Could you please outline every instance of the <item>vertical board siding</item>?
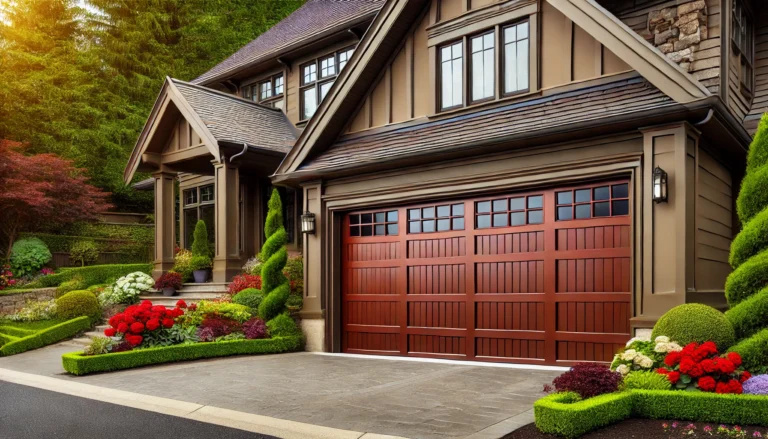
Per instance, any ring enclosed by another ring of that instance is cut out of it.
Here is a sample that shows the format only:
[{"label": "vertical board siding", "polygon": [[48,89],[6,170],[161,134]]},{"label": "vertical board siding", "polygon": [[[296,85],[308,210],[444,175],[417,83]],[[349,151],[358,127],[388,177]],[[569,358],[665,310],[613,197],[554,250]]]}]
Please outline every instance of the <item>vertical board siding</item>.
[{"label": "vertical board siding", "polygon": [[732,270],[728,261],[731,243],[733,236],[733,190],[731,177],[728,170],[705,151],[700,149],[697,173],[696,220],[696,241],[695,284],[697,290],[708,291],[723,291],[725,280]]},{"label": "vertical board siding", "polygon": [[[342,222],[342,351],[347,352],[407,355],[489,361],[510,361],[537,364],[570,364],[577,361],[607,361],[630,338],[631,298],[631,219],[625,216],[559,222],[554,220],[555,189],[513,195],[542,196],[544,204],[544,224],[475,229],[475,206],[479,199],[463,200],[465,229],[430,233],[408,233],[408,209],[429,208],[433,205],[398,207],[398,234],[385,236],[349,236],[349,215]],[[595,184],[571,188],[593,188]]]}]

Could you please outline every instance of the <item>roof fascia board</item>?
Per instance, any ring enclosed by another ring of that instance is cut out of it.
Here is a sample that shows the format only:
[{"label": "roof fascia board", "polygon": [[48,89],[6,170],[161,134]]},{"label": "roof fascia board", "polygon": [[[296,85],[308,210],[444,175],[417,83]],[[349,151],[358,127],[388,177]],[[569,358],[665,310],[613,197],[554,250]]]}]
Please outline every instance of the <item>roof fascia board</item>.
[{"label": "roof fascia board", "polygon": [[660,90],[677,102],[683,104],[711,96],[710,91],[645,40],[593,0],[545,0],[626,62]]},{"label": "roof fascia board", "polygon": [[216,160],[220,159],[219,147],[218,142],[198,115],[186,100],[170,78],[165,79],[169,82],[169,95],[182,115],[191,126],[199,135],[210,152]]},{"label": "roof fascia board", "polygon": [[387,2],[381,9],[355,51],[346,69],[342,73],[342,77],[332,88],[330,95],[326,97],[297,140],[295,145],[279,166],[275,174],[283,174],[295,171],[309,154],[311,145],[315,145],[329,125],[331,117],[338,112],[339,107],[350,95],[353,87],[360,79],[364,70],[376,55],[377,50],[384,39],[392,29],[395,20],[405,8],[410,0],[387,0]]},{"label": "roof fascia board", "polygon": [[132,180],[139,165],[141,155],[145,149],[145,145],[149,132],[156,122],[158,114],[164,111],[167,102],[166,95],[167,83],[164,83],[155,101],[148,119],[143,128],[132,151],[124,173],[124,183],[129,184]]}]

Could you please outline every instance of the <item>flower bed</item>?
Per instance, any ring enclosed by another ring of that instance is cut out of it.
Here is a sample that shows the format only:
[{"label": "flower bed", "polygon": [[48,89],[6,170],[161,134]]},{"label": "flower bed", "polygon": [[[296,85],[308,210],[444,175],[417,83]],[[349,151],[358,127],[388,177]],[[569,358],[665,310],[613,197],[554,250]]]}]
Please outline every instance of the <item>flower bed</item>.
[{"label": "flower bed", "polygon": [[0,326],[0,356],[6,356],[20,353],[52,344],[71,337],[80,332],[88,329],[92,325],[89,317],[83,316],[40,330],[23,329],[7,326]]},{"label": "flower bed", "polygon": [[66,371],[75,375],[84,375],[99,372],[106,372],[133,368],[143,366],[224,356],[280,353],[300,350],[302,343],[302,336],[289,336],[266,339],[224,341],[212,343],[202,343],[142,349],[91,356],[87,356],[77,352],[62,355],[63,366]]}]

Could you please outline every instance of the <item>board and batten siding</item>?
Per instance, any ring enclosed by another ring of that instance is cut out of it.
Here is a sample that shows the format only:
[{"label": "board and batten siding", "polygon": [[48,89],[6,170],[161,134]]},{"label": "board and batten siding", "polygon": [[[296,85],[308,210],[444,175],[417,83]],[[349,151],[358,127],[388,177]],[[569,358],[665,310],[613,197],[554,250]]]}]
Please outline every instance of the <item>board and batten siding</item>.
[{"label": "board and batten siding", "polygon": [[[346,134],[429,116],[433,105],[436,67],[431,66],[428,42],[428,31],[431,26],[446,22],[485,8],[489,10],[501,4],[514,2],[499,2],[491,0],[434,0],[422,19],[409,33],[389,65],[385,68],[345,130]],[[540,77],[540,89],[552,88],[568,84],[632,70],[628,65],[545,1],[541,1],[538,24],[541,38],[532,40],[532,47],[539,49]]]}]

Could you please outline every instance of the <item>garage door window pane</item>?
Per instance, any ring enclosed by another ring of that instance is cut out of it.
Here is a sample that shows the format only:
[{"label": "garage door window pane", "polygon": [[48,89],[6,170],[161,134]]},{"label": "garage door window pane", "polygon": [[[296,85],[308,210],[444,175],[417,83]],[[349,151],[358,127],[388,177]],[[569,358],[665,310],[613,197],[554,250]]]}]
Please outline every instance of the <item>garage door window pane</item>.
[{"label": "garage door window pane", "polygon": [[421,223],[418,221],[413,221],[409,223],[409,233],[420,233],[421,231]]},{"label": "garage door window pane", "polygon": [[516,226],[525,225],[526,223],[526,217],[525,212],[514,212],[510,215],[511,219],[510,221],[512,226]]},{"label": "garage door window pane", "polygon": [[507,199],[503,199],[501,200],[494,200],[493,203],[493,211],[496,212],[504,212],[508,210],[507,207]]},{"label": "garage door window pane", "polygon": [[410,209],[409,212],[409,219],[413,220],[420,219],[421,216],[420,211],[421,213],[420,209]]},{"label": "garage door window pane", "polygon": [[437,231],[441,232],[443,231],[447,231],[451,230],[451,223],[450,219],[439,219],[437,222]]},{"label": "garage door window pane", "polygon": [[435,209],[434,207],[430,207],[428,208],[424,208],[422,211],[422,218],[430,218],[430,219],[435,217]]},{"label": "garage door window pane", "polygon": [[572,194],[571,190],[566,192],[561,192],[557,193],[557,204],[560,205],[567,204],[571,204],[572,202]]},{"label": "garage door window pane", "polygon": [[531,224],[539,224],[543,223],[543,211],[539,210],[535,211],[528,211],[528,223]]},{"label": "garage door window pane", "polygon": [[397,222],[398,220],[398,212],[396,211],[391,211],[387,213],[387,221],[390,222]]},{"label": "garage door window pane", "polygon": [[543,197],[541,196],[532,196],[528,197],[528,203],[527,207],[530,209],[537,208],[542,208],[543,206]]},{"label": "garage door window pane", "polygon": [[386,229],[385,225],[381,224],[382,225],[375,225],[375,235],[378,236],[384,236],[386,233]]},{"label": "garage door window pane", "polygon": [[581,189],[583,190],[579,190],[575,191],[575,202],[579,203],[580,202],[587,202],[591,201],[591,190],[589,189]]},{"label": "garage door window pane", "polygon": [[572,219],[572,208],[569,204],[569,206],[562,207],[558,207],[557,212],[557,219],[561,221],[568,220]]},{"label": "garage door window pane", "polygon": [[524,210],[525,208],[525,198],[521,197],[519,198],[514,198],[510,199],[510,210],[514,211],[519,210]]},{"label": "garage door window pane", "polygon": [[361,227],[362,231],[362,236],[373,236],[373,226],[371,225],[365,225]]},{"label": "garage door window pane", "polygon": [[506,212],[502,214],[494,214],[493,217],[493,226],[496,227],[504,227],[508,225],[507,216]]},{"label": "garage door window pane", "polygon": [[398,233],[398,225],[396,224],[391,224],[387,225],[387,231],[389,235],[397,235]]},{"label": "garage door window pane", "polygon": [[594,206],[594,216],[597,217],[605,217],[610,216],[610,206],[608,202],[601,202],[599,203],[595,203]]},{"label": "garage door window pane", "polygon": [[480,213],[489,213],[491,210],[491,203],[489,202],[481,202],[477,203],[477,212]]},{"label": "garage door window pane", "polygon": [[575,208],[576,213],[575,215],[576,219],[587,219],[591,217],[591,212],[590,205],[588,204],[583,204],[581,205],[577,205]]},{"label": "garage door window pane", "polygon": [[437,216],[441,218],[449,217],[451,216],[450,212],[451,212],[450,206],[438,206],[437,209]]},{"label": "garage door window pane", "polygon": [[598,201],[599,200],[608,200],[610,196],[609,191],[607,186],[603,186],[605,187],[599,187],[594,189],[594,200]]},{"label": "garage door window pane", "polygon": [[360,216],[358,215],[350,215],[350,224],[355,225],[360,223]]},{"label": "garage door window pane", "polygon": [[369,213],[362,215],[362,224],[369,224],[373,223],[373,214]]},{"label": "garage door window pane", "polygon": [[360,228],[359,226],[355,226],[350,228],[350,236],[357,237],[361,236],[360,235]]},{"label": "garage door window pane", "polygon": [[491,227],[491,220],[490,215],[479,215],[477,218],[477,228],[480,229],[487,228]]},{"label": "garage door window pane", "polygon": [[377,212],[379,213],[375,213],[375,221],[376,223],[380,223],[385,222],[385,213],[383,212]]},{"label": "garage door window pane", "polygon": [[622,184],[620,185],[616,185],[612,186],[612,197],[615,198],[627,198],[628,196],[628,184]]},{"label": "garage door window pane", "polygon": [[464,215],[464,205],[462,204],[454,204],[452,207],[452,215],[455,216],[460,216]]},{"label": "garage door window pane", "polygon": [[452,224],[453,230],[464,230],[464,219],[462,218],[455,218],[452,220]]},{"label": "garage door window pane", "polygon": [[435,231],[435,220],[430,220],[426,221],[422,221],[422,231],[425,233],[430,233]]},{"label": "garage door window pane", "polygon": [[612,202],[612,216],[623,215],[629,215],[629,200],[617,200]]}]

